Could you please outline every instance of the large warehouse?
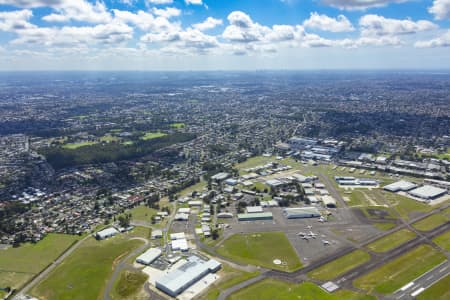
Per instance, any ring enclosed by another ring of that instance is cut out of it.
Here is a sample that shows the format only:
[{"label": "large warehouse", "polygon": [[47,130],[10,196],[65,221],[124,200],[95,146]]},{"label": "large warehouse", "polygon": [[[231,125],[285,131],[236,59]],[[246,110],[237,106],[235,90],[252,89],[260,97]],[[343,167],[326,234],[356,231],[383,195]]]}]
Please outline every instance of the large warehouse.
[{"label": "large warehouse", "polygon": [[156,287],[171,296],[175,297],[205,276],[210,273],[213,273],[219,270],[222,264],[213,259],[205,261],[196,256],[191,256],[187,258],[187,262],[178,268],[172,271],[160,278],[156,280]]},{"label": "large warehouse", "polygon": [[384,189],[391,192],[397,192],[402,191],[404,192],[409,191],[417,187],[417,185],[408,181],[400,180],[402,181],[395,182],[391,184],[384,186]]},{"label": "large warehouse", "polygon": [[296,208],[286,208],[284,209],[284,213],[287,219],[307,218],[320,217],[321,215],[319,211],[316,207],[300,207]]},{"label": "large warehouse", "polygon": [[102,230],[96,233],[95,238],[101,240],[106,239],[108,238],[116,235],[119,234],[119,231],[116,229],[112,227],[110,227]]},{"label": "large warehouse", "polygon": [[238,220],[241,221],[247,221],[266,220],[272,220],[273,218],[273,216],[271,212],[263,212],[261,213],[254,213],[238,214]]},{"label": "large warehouse", "polygon": [[146,265],[149,265],[159,257],[161,256],[162,252],[160,249],[156,248],[151,248],[149,249],[138,257],[136,258],[136,262]]},{"label": "large warehouse", "polygon": [[410,195],[426,200],[432,200],[437,198],[447,193],[447,190],[429,185],[425,185],[423,186],[410,191],[409,192]]}]

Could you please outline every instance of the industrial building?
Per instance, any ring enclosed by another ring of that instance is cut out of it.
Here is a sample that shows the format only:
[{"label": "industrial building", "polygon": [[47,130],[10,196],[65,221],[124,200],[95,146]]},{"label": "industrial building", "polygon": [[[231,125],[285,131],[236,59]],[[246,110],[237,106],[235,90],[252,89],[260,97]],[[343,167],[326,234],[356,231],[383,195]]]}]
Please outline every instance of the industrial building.
[{"label": "industrial building", "polygon": [[153,229],[151,234],[151,238],[154,239],[158,239],[163,237],[163,233],[162,230],[158,229]]},{"label": "industrial building", "polygon": [[172,271],[160,278],[155,282],[157,288],[161,290],[171,296],[175,297],[210,273],[213,273],[217,271],[221,268],[221,263],[213,259],[205,261],[196,256],[191,256],[187,258],[187,262],[178,268]]},{"label": "industrial building", "polygon": [[273,218],[273,216],[271,212],[261,212],[263,213],[258,213],[242,214],[238,214],[238,220],[241,221],[247,221],[266,220],[272,220]]},{"label": "industrial building", "polygon": [[246,210],[248,214],[255,213],[259,213],[263,212],[263,210],[262,206],[248,206],[247,205]]},{"label": "industrial building", "polygon": [[337,207],[337,205],[336,200],[332,197],[327,195],[322,197],[322,200],[325,206],[329,208],[333,208]]},{"label": "industrial building", "polygon": [[162,252],[160,249],[156,248],[151,248],[136,258],[136,262],[141,263],[139,264],[149,265],[154,261],[161,256]]},{"label": "industrial building", "polygon": [[342,186],[376,186],[380,183],[376,180],[372,179],[361,178],[349,177],[343,177],[335,176],[335,179],[338,184]]},{"label": "industrial building", "polygon": [[397,192],[401,191],[406,192],[411,190],[417,187],[417,185],[408,181],[400,180],[402,181],[395,182],[391,184],[384,186],[384,190],[385,190],[392,192]]},{"label": "industrial building", "polygon": [[116,229],[112,227],[110,227],[102,230],[96,233],[95,238],[101,240],[106,239],[108,238],[116,235],[119,234],[119,231]]},{"label": "industrial building", "polygon": [[429,185],[424,185],[424,186],[417,188],[413,190],[409,191],[409,194],[415,197],[426,200],[432,200],[440,197],[447,193],[447,190]]},{"label": "industrial building", "polygon": [[297,208],[285,208],[283,211],[287,219],[307,218],[320,217],[321,215],[319,211],[316,207],[299,207]]},{"label": "industrial building", "polygon": [[171,241],[171,247],[172,251],[182,251],[184,252],[189,250],[189,247],[186,239],[184,238],[180,238],[182,239],[176,239]]},{"label": "industrial building", "polygon": [[212,180],[217,181],[222,181],[228,178],[230,175],[229,173],[221,172],[222,173],[218,173],[211,177]]}]

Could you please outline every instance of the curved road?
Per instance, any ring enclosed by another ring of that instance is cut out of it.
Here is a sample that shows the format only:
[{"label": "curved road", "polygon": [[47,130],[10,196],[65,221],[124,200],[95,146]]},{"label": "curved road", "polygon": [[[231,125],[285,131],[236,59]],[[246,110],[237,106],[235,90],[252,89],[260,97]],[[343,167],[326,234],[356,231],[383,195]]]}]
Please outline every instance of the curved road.
[{"label": "curved road", "polygon": [[112,290],[113,285],[121,271],[128,268],[127,263],[127,261],[131,258],[144,251],[145,248],[149,245],[149,241],[147,239],[136,237],[137,238],[132,238],[129,240],[140,240],[144,242],[144,245],[141,246],[127,255],[125,258],[123,258],[115,268],[113,274],[109,280],[104,292],[104,300],[113,300],[110,296],[111,288]]}]

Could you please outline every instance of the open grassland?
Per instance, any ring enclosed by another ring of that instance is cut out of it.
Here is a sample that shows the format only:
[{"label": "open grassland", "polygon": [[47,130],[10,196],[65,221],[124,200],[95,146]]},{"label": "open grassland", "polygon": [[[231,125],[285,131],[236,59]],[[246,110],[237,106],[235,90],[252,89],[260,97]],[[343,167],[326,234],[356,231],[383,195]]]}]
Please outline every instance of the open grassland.
[{"label": "open grassland", "polygon": [[434,208],[427,204],[408,198],[404,196],[393,193],[382,191],[382,193],[388,201],[393,208],[397,211],[402,218],[406,220],[410,219],[410,214],[414,212],[418,212],[425,213],[430,212]]},{"label": "open grassland", "polygon": [[[238,262],[260,266],[268,268],[289,271],[293,271],[303,267],[294,249],[284,233],[280,232],[267,232],[264,233],[235,234],[226,240],[217,248],[217,252],[222,255]],[[282,260],[282,265],[276,265],[272,262],[276,259]]]},{"label": "open grassland", "polygon": [[449,221],[450,219],[442,214],[437,213],[432,215],[413,224],[413,227],[421,231],[429,231]]},{"label": "open grassland", "polygon": [[190,196],[194,191],[199,192],[200,192],[207,186],[207,182],[205,181],[201,181],[197,183],[196,184],[189,187],[183,190],[179,193],[181,197],[182,196]]},{"label": "open grassland", "polygon": [[434,242],[444,249],[445,249],[448,251],[450,251],[450,231],[448,231],[440,235],[433,239],[433,243]]},{"label": "open grassland", "polygon": [[339,290],[335,292],[332,294],[336,296],[340,299],[345,300],[377,300],[377,298],[373,296],[361,294],[358,293],[350,290]]},{"label": "open grassland", "polygon": [[418,300],[446,300],[450,299],[450,274],[445,277],[437,282],[420,294],[417,297]]},{"label": "open grassland", "polygon": [[0,250],[0,287],[5,287],[9,286],[13,288],[18,288],[20,287],[35,275],[40,272],[56,259],[75,242],[82,237],[77,236],[58,234],[49,234],[42,240],[35,244],[29,243],[24,244],[17,248],[10,248],[6,250]]},{"label": "open grassland", "polygon": [[102,293],[107,282],[113,271],[115,264],[125,255],[143,243],[137,240],[129,240],[122,235],[102,241],[98,241],[93,238],[88,239],[49,274],[50,275],[31,291],[31,294],[41,299],[52,300],[69,300],[99,299],[103,298]]},{"label": "open grassland", "polygon": [[365,290],[369,292],[375,291],[382,294],[388,294],[395,291],[412,280],[418,277],[442,262],[447,258],[429,245],[421,245],[419,246],[377,269],[354,280],[353,285],[358,288]]},{"label": "open grassland", "polygon": [[350,291],[341,291],[344,297],[337,295],[328,293],[313,283],[307,282],[299,284],[293,284],[286,282],[273,279],[265,279],[247,287],[231,295],[227,300],[271,300],[275,299],[280,300],[290,300],[294,299],[309,300],[354,300],[371,300],[375,298],[358,294]]},{"label": "open grassland", "polygon": [[162,137],[166,136],[167,134],[159,132],[146,132],[141,139],[144,140],[149,140]]},{"label": "open grassland", "polygon": [[203,300],[215,300],[219,295],[221,291],[233,286],[239,283],[247,280],[257,276],[261,273],[257,272],[247,272],[235,269],[224,263],[221,270],[218,274],[220,277],[219,281],[215,283],[208,289],[207,293],[200,297]]},{"label": "open grassland", "polygon": [[273,156],[268,157],[260,156],[257,156],[250,158],[243,162],[236,165],[235,164],[235,168],[239,170],[240,174],[245,174],[249,172],[243,171],[246,169],[264,165],[270,162],[275,162],[276,158]]},{"label": "open grassland", "polygon": [[323,280],[329,280],[333,279],[370,260],[370,255],[362,250],[356,250],[320,267],[308,273],[308,276],[314,279]]},{"label": "open grassland", "polygon": [[77,149],[81,147],[90,146],[96,144],[96,142],[90,141],[86,141],[88,142],[72,143],[65,144],[61,147],[65,149],[70,149],[72,150]]},{"label": "open grassland", "polygon": [[386,223],[382,222],[384,223],[374,223],[373,226],[378,229],[384,231],[385,231],[389,230],[393,228],[398,224],[392,223]]},{"label": "open grassland", "polygon": [[115,300],[133,299],[134,297],[143,287],[149,276],[140,271],[135,271],[125,270],[121,271],[120,275],[116,281],[114,282],[113,287],[111,291],[111,298]]},{"label": "open grassland", "polygon": [[184,123],[174,123],[170,124],[170,127],[174,128],[179,129],[186,127],[186,124]]},{"label": "open grassland", "polygon": [[150,222],[153,215],[156,215],[157,211],[156,210],[145,205],[140,205],[126,211],[126,213],[131,213],[133,222],[134,221],[145,221]]},{"label": "open grassland", "polygon": [[366,247],[375,252],[386,252],[395,248],[412,239],[416,237],[415,233],[407,229],[402,229],[395,232],[377,240]]},{"label": "open grassland", "polygon": [[115,142],[120,141],[120,138],[108,134],[104,136],[99,139],[102,142]]}]

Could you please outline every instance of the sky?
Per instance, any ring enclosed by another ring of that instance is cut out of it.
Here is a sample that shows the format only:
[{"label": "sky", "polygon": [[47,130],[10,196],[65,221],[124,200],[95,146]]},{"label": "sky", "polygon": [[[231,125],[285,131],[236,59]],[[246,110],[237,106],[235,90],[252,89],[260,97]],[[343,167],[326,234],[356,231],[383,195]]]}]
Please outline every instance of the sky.
[{"label": "sky", "polygon": [[0,0],[0,71],[34,70],[236,70],[384,69],[450,69],[450,0]]}]

